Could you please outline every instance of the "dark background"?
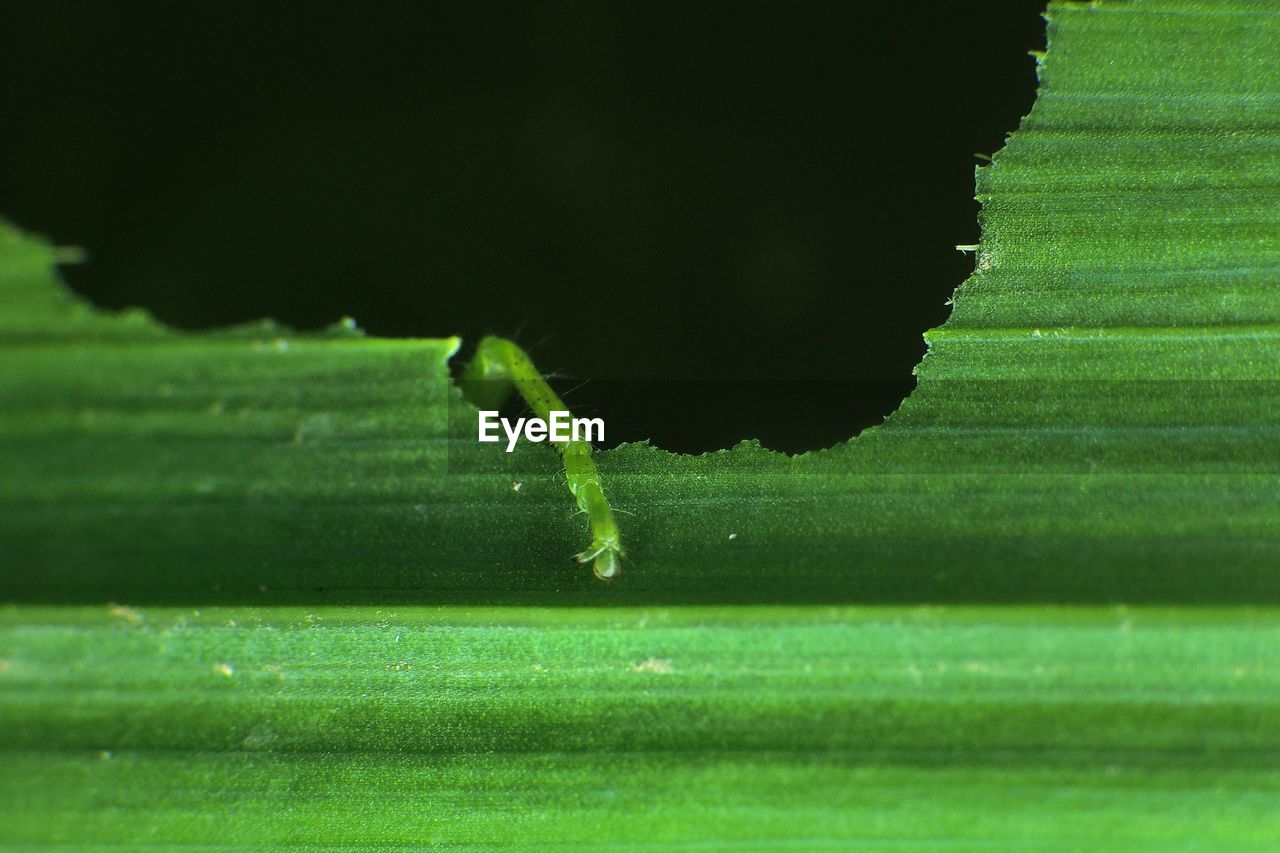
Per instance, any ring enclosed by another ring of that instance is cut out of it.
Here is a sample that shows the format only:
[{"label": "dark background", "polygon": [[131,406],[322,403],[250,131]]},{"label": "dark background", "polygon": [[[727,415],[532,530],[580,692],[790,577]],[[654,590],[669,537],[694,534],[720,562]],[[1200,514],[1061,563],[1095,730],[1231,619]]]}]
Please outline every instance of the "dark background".
[{"label": "dark background", "polygon": [[789,451],[827,446],[884,417],[910,388],[925,330],[946,320],[946,300],[973,265],[953,244],[977,242],[973,153],[994,151],[1032,103],[1035,77],[1029,50],[1043,48],[1042,2],[854,3],[460,3],[0,2],[0,68],[5,84],[0,131],[0,216],[90,252],[90,262],[64,271],[73,288],[104,307],[142,305],[173,326],[196,329],[268,317],[308,330],[350,314],[371,334],[394,336],[517,335],[543,369],[562,372],[574,408],[602,415],[614,441],[647,437],[670,449],[707,450],[752,436]]}]

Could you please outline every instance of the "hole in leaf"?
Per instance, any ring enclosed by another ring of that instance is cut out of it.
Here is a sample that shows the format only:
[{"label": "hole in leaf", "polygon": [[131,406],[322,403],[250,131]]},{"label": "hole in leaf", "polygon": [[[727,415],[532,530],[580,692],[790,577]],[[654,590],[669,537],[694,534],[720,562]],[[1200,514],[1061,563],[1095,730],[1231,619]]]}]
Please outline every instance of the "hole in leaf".
[{"label": "hole in leaf", "polygon": [[15,39],[0,63],[12,72],[2,140],[4,214],[28,228],[89,249],[90,263],[64,270],[74,288],[107,308],[141,305],[178,328],[205,328],[270,316],[297,328],[318,328],[348,314],[375,335],[478,338],[518,330],[541,368],[592,381],[568,400],[606,419],[610,441],[648,437],[670,450],[712,450],[749,437],[790,452],[828,446],[885,417],[911,388],[925,330],[946,320],[946,301],[972,264],[951,247],[977,240],[972,154],[993,152],[1032,104],[1035,68],[1026,51],[1044,47],[1039,5],[973,3],[758,5],[739,7],[554,3],[509,7],[500,15],[464,4],[399,4],[363,17],[324,4],[299,17],[293,9],[246,2],[195,2],[162,16],[149,6],[28,4],[8,10],[13,32],[58,33],[58,51],[39,38]]}]

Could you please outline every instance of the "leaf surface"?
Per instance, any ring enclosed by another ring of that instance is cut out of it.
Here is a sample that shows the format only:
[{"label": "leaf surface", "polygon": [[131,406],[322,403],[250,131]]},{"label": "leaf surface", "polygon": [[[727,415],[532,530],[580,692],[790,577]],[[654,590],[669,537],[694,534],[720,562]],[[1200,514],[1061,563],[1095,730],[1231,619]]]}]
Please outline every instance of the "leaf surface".
[{"label": "leaf surface", "polygon": [[1262,844],[1276,836],[1280,481],[1280,6],[1258,0],[1054,3],[1037,106],[977,180],[984,233],[974,276],[957,291],[952,318],[931,333],[917,389],[884,424],[829,450],[789,458],[751,444],[691,458],[633,444],[597,456],[631,558],[618,582],[603,585],[570,559],[587,537],[547,447],[482,447],[448,370],[459,340],[374,340],[348,324],[305,335],[267,323],[203,334],[175,333],[138,312],[96,312],[61,288],[51,245],[7,228],[0,237],[0,599],[0,812],[0,841],[84,845],[451,843],[666,845],[906,843],[996,845]]}]

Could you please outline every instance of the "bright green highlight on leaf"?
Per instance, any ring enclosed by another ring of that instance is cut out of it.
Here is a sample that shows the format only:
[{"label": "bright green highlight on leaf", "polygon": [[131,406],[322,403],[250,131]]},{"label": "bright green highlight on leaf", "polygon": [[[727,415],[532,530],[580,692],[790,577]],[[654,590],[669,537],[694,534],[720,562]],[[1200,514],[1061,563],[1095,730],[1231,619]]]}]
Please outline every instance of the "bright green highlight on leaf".
[{"label": "bright green highlight on leaf", "polygon": [[[552,412],[568,412],[567,407],[544,379],[523,349],[510,340],[489,336],[481,340],[462,377],[462,391],[481,408],[496,408],[507,395],[509,387],[514,386],[536,417],[549,422]],[[563,459],[568,487],[580,510],[588,515],[592,536],[590,547],[576,556],[579,562],[592,562],[595,576],[603,580],[615,579],[621,572],[620,559],[623,555],[620,536],[610,505],[604,495],[598,470],[591,457],[592,447],[585,441],[570,440],[566,442],[553,442]]]}]

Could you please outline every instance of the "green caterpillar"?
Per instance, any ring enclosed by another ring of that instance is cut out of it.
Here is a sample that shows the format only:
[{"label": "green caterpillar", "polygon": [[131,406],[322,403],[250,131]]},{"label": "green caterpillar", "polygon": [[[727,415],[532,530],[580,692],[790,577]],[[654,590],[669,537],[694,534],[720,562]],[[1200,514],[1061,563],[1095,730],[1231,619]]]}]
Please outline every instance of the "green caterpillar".
[{"label": "green caterpillar", "polygon": [[[567,408],[543,378],[526,353],[515,343],[499,337],[487,336],[480,341],[473,358],[464,370],[460,384],[466,397],[481,409],[497,409],[514,386],[536,417],[549,422],[552,411],[567,412]],[[568,487],[580,509],[588,515],[592,537],[589,547],[575,557],[581,563],[592,562],[595,576],[603,580],[615,579],[620,573],[623,553],[620,536],[612,510],[602,490],[599,473],[591,455],[591,446],[586,441],[552,442],[563,459]]]}]

